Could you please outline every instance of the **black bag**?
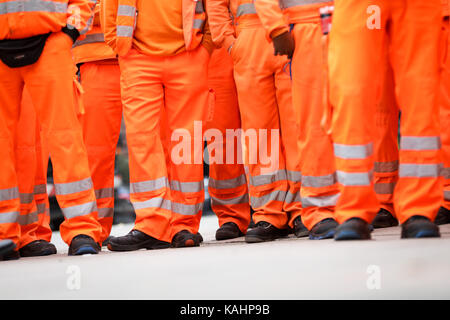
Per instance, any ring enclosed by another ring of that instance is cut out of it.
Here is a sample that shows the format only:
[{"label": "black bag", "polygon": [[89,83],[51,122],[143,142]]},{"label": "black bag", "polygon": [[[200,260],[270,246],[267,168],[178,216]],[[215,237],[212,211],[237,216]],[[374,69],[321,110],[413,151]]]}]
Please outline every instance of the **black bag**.
[{"label": "black bag", "polygon": [[16,68],[25,66],[33,64],[39,59],[43,51],[47,39],[51,33],[46,33],[48,34],[44,34],[22,39],[16,39],[0,40],[0,58],[8,67],[12,68]]}]

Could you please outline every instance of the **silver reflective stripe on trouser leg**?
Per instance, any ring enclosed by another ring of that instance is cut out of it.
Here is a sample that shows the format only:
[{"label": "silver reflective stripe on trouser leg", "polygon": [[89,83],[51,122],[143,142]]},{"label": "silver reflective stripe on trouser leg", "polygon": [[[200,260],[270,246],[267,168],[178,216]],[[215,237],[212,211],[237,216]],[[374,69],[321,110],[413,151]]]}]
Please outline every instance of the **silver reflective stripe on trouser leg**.
[{"label": "silver reflective stripe on trouser leg", "polygon": [[[337,182],[337,176],[335,172],[331,174],[322,176],[307,176],[303,175],[302,180],[302,187],[311,188],[324,188],[334,186]],[[337,194],[319,196],[301,197],[301,201],[303,208],[314,207],[328,207],[335,206],[339,197],[339,193],[335,193]]]},{"label": "silver reflective stripe on trouser leg", "polygon": [[[196,182],[183,182],[172,180],[170,183],[170,189],[173,191],[177,191],[183,193],[193,193],[204,192],[204,182],[203,180]],[[199,211],[203,209],[203,202],[191,205],[189,204],[185,204],[171,201],[171,208],[172,212],[177,213],[183,215],[196,215]]]},{"label": "silver reflective stripe on trouser leg", "polygon": [[[55,192],[57,196],[62,195],[68,195],[86,191],[93,189],[93,185],[92,181],[90,177],[74,182],[66,183],[55,183]],[[61,208],[62,211],[67,220],[69,219],[90,214],[97,211],[96,201],[86,203],[82,204],[68,207]]]},{"label": "silver reflective stripe on trouser leg", "polygon": [[189,205],[173,202],[169,200],[159,197],[154,198],[140,202],[133,202],[133,207],[134,205],[135,210],[139,210],[153,208],[160,208],[173,211],[172,212],[184,215],[196,215],[203,207],[203,203],[193,205]]},{"label": "silver reflective stripe on trouser leg", "polygon": [[[6,201],[18,199],[20,195],[17,187],[12,188],[4,189],[0,190],[0,201]],[[16,223],[19,215],[19,211],[15,211],[11,212],[6,212],[0,213],[0,224],[15,223]]]},{"label": "silver reflective stripe on trouser leg", "polygon": [[332,186],[336,184],[337,180],[336,173],[331,174],[322,176],[307,176],[303,175],[302,178],[302,186],[306,187],[315,188],[322,188]]},{"label": "silver reflective stripe on trouser leg", "polygon": [[20,199],[21,204],[31,204],[33,202],[34,198],[34,193],[20,193],[19,197]]},{"label": "silver reflective stripe on trouser leg", "polygon": [[[445,180],[450,180],[450,168],[446,168],[444,167],[443,166],[441,174]],[[444,190],[444,200],[446,201],[450,201],[450,190]]]},{"label": "silver reflective stripe on trouser leg", "polygon": [[301,172],[297,171],[286,170],[286,177],[288,181],[289,182],[293,184],[299,184],[299,187],[294,189],[294,193],[293,190],[289,188],[284,201],[287,204],[299,203],[299,205],[301,201],[300,197],[300,193],[298,189],[300,189],[300,184],[302,180],[302,176]]},{"label": "silver reflective stripe on trouser leg", "polygon": [[237,197],[226,199],[220,199],[216,197],[211,196],[212,206],[216,206],[220,205],[222,206],[244,204],[249,203],[249,198],[248,193],[246,193],[242,195]]},{"label": "silver reflective stripe on trouser leg", "polygon": [[101,189],[96,189],[95,192],[96,199],[114,198],[114,188],[103,188]]},{"label": "silver reflective stripe on trouser leg", "polygon": [[442,168],[442,164],[407,164],[401,163],[399,167],[399,177],[404,178],[435,178],[439,177]]},{"label": "silver reflective stripe on trouser leg", "polygon": [[437,150],[441,149],[441,144],[440,137],[419,137],[403,136],[400,140],[400,150],[411,151],[418,151]]},{"label": "silver reflective stripe on trouser leg", "polygon": [[[112,188],[108,188],[96,189],[95,192],[96,198],[97,200],[102,199],[113,198],[114,196],[114,188],[110,187]],[[114,208],[112,207],[98,207],[98,218],[108,218],[113,217],[114,213]]]},{"label": "silver reflective stripe on trouser leg", "polygon": [[46,210],[46,204],[44,203],[38,203],[40,204],[36,204],[37,209],[37,213],[40,214],[48,213],[48,210]]},{"label": "silver reflective stripe on trouser leg", "polygon": [[5,201],[12,200],[16,199],[20,197],[19,191],[17,187],[13,187],[15,188],[4,189],[0,190],[0,201]]},{"label": "silver reflective stripe on trouser leg", "polygon": [[16,223],[19,215],[19,212],[17,211],[13,212],[8,212],[0,213],[0,224],[15,223]]},{"label": "silver reflective stripe on trouser leg", "polygon": [[399,166],[399,162],[397,159],[396,161],[384,162],[375,162],[374,165],[374,172],[377,173],[393,173],[397,171],[398,171]]},{"label": "silver reflective stripe on trouser leg", "polygon": [[37,222],[39,220],[37,211],[36,211],[23,215],[19,215],[17,218],[17,223],[18,223],[22,226],[28,225]]},{"label": "silver reflective stripe on trouser leg", "polygon": [[130,183],[130,191],[133,195],[135,193],[150,192],[158,190],[162,188],[168,187],[169,185],[167,177],[162,177],[152,180],[150,180]]},{"label": "silver reflective stripe on trouser leg", "polygon": [[278,170],[278,171],[268,174],[256,176],[250,176],[249,179],[249,184],[254,187],[256,187],[270,184],[274,182],[285,180],[287,180],[287,175],[286,170]]},{"label": "silver reflective stripe on trouser leg", "polygon": [[177,191],[185,193],[191,193],[200,192],[204,190],[204,182],[203,180],[196,182],[182,182],[174,180],[170,181],[170,189],[174,191]]},{"label": "silver reflective stripe on trouser leg", "polygon": [[91,202],[90,202],[79,205],[63,208],[62,207],[62,211],[66,219],[70,219],[73,218],[90,214],[90,213],[98,211],[97,206],[95,201]]},{"label": "silver reflective stripe on trouser leg", "polygon": [[302,206],[303,208],[314,207],[327,207],[336,206],[337,201],[339,198],[340,194],[335,194],[331,195],[314,197],[303,197],[301,198]]},{"label": "silver reflective stripe on trouser leg", "polygon": [[55,191],[56,195],[66,195],[87,191],[93,188],[93,184],[91,179],[90,177],[79,181],[67,183],[55,183]]},{"label": "silver reflective stripe on trouser leg", "polygon": [[450,201],[450,191],[444,191],[444,200],[446,201]]},{"label": "silver reflective stripe on trouser leg", "polygon": [[373,154],[373,143],[371,143],[363,145],[348,145],[333,143],[335,157],[336,157],[344,159],[363,159],[367,158]]},{"label": "silver reflective stripe on trouser leg", "polygon": [[[254,187],[258,187],[266,185],[279,181],[287,180],[287,175],[286,170],[279,170],[272,173],[256,176],[249,176],[249,184]],[[286,198],[286,191],[279,190],[275,190],[259,197],[255,196],[250,196],[250,202],[252,207],[255,208],[261,207],[268,203],[272,201],[277,201],[284,202]]]},{"label": "silver reflective stripe on trouser leg", "polygon": [[342,171],[336,171],[338,182],[344,186],[370,186],[373,179],[373,171],[372,171],[365,173],[350,173]]},{"label": "silver reflective stripe on trouser leg", "polygon": [[47,194],[47,189],[46,184],[38,184],[40,185],[35,185],[34,187],[34,191],[33,191],[35,195],[43,194]]},{"label": "silver reflective stripe on trouser leg", "polygon": [[286,196],[286,192],[281,190],[275,190],[265,195],[259,197],[253,196],[251,196],[250,202],[252,207],[255,208],[261,207],[265,205],[270,202],[275,201],[285,202]]},{"label": "silver reflective stripe on trouser leg", "polygon": [[220,180],[209,177],[209,182],[208,187],[210,187],[216,189],[224,190],[229,189],[233,189],[241,186],[246,184],[247,183],[246,178],[247,177],[243,174],[236,178]]}]

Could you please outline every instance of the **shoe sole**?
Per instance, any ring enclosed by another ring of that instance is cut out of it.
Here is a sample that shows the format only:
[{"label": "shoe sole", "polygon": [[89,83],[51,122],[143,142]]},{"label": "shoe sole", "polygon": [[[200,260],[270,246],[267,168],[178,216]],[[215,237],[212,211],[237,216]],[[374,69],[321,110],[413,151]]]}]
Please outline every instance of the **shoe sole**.
[{"label": "shoe sole", "polygon": [[427,238],[441,238],[440,233],[433,230],[420,230],[422,231],[418,231],[415,235],[411,236],[403,236],[400,238],[404,239],[408,239]]},{"label": "shoe sole", "polygon": [[226,233],[228,234],[222,233],[216,233],[216,235],[215,237],[217,241],[228,240],[238,238],[244,236],[244,234],[232,234]]},{"label": "shoe sole", "polygon": [[248,243],[255,243],[268,242],[273,241],[277,239],[284,237],[282,236],[277,237],[265,238],[266,239],[257,236],[247,235],[245,237],[245,242]]},{"label": "shoe sole", "polygon": [[382,223],[384,222],[380,222],[378,223],[372,223],[373,228],[376,229],[392,227],[398,226],[400,224],[397,222],[388,222]]},{"label": "shoe sole", "polygon": [[329,230],[326,232],[325,233],[316,235],[310,234],[309,237],[310,240],[320,240],[329,239],[333,238],[336,232],[336,231],[334,228],[333,230]]},{"label": "shoe sole", "polygon": [[74,256],[78,255],[93,254],[98,254],[98,251],[94,248],[91,246],[83,246],[74,251],[75,252],[70,252],[69,255]]},{"label": "shoe sole", "polygon": [[45,256],[52,255],[57,253],[57,251],[52,249],[49,249],[49,250],[34,254],[28,255],[26,254],[22,254],[19,249],[19,252],[21,257],[32,257]]},{"label": "shoe sole", "polygon": [[111,251],[118,251],[122,252],[129,251],[134,251],[142,249],[150,250],[154,250],[170,248],[170,244],[152,244],[150,245],[147,243],[136,245],[115,245],[110,242],[107,244],[107,248]]},{"label": "shoe sole", "polygon": [[359,233],[353,230],[341,230],[343,231],[336,232],[334,238],[336,241],[349,240],[370,240],[371,238],[370,233],[368,236],[364,235],[362,235]]},{"label": "shoe sole", "polygon": [[194,239],[188,239],[183,242],[185,243],[179,244],[172,244],[172,247],[175,248],[193,247],[198,247],[200,245],[199,242],[194,241]]}]

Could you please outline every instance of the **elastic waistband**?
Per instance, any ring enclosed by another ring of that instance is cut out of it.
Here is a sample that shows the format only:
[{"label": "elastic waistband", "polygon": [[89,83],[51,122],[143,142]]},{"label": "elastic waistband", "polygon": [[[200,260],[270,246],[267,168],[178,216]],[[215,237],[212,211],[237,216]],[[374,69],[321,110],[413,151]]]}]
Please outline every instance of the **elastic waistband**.
[{"label": "elastic waistband", "polygon": [[301,23],[302,22],[320,22],[320,8],[327,6],[333,6],[333,1],[321,1],[323,2],[310,4],[293,6],[291,7],[283,8],[283,11],[287,19],[289,24]]},{"label": "elastic waistband", "polygon": [[263,28],[263,26],[260,20],[257,15],[248,15],[244,16],[239,19],[238,20],[235,25],[236,29],[236,32],[240,33],[240,30],[245,29],[256,28],[260,27]]}]

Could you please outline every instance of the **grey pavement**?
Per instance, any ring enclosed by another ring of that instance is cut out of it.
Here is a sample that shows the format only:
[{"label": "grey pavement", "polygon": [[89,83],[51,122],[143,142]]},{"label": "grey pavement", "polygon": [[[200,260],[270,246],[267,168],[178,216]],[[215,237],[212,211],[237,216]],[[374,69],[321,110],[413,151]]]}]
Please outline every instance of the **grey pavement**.
[{"label": "grey pavement", "polygon": [[[100,254],[74,257],[67,256],[68,247],[62,241],[58,232],[54,233],[52,241],[58,248],[58,255],[0,262],[0,299],[156,299],[173,300],[248,299],[252,300],[276,299],[450,299],[450,225],[441,226],[442,239],[424,239],[400,240],[400,227],[375,230],[372,234],[373,240],[340,242],[332,240],[311,241],[306,238],[298,239],[292,236],[272,242],[256,244],[246,244],[242,238],[221,242],[213,240],[218,225],[216,216],[211,215],[202,217],[200,229],[205,241],[200,247],[149,251],[143,250],[132,252],[111,252],[104,248]],[[131,229],[133,224],[120,224],[113,227],[112,235],[124,235]]]}]

